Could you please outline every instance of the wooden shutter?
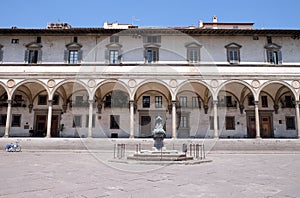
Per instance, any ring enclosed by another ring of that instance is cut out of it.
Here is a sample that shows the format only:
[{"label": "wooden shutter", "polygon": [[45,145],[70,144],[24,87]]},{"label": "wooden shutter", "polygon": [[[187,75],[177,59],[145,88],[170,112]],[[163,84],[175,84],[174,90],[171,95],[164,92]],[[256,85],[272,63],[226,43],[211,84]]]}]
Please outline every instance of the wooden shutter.
[{"label": "wooden shutter", "polygon": [[24,61],[27,62],[28,62],[29,56],[29,50],[25,50]]},{"label": "wooden shutter", "polygon": [[83,57],[83,51],[82,50],[78,50],[78,62],[80,63],[82,61]]},{"label": "wooden shutter", "polygon": [[0,50],[0,62],[4,61],[3,60],[3,50]]},{"label": "wooden shutter", "polygon": [[69,50],[64,50],[64,60],[67,64],[69,57]]},{"label": "wooden shutter", "polygon": [[38,55],[37,60],[38,62],[42,62],[42,50],[38,50]]},{"label": "wooden shutter", "polygon": [[282,64],[283,60],[282,62],[282,52],[280,50],[276,53],[278,53],[278,63],[281,64]]},{"label": "wooden shutter", "polygon": [[267,62],[272,63],[274,62],[273,57],[273,51],[271,50],[267,50]]}]

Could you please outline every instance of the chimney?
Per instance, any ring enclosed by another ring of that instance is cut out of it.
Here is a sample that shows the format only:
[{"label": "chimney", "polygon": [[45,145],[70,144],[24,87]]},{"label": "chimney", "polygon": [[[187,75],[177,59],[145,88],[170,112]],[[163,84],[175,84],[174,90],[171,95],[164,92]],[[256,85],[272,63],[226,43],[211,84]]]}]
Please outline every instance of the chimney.
[{"label": "chimney", "polygon": [[217,16],[213,16],[212,21],[213,19],[213,23],[217,23],[218,21]]},{"label": "chimney", "polygon": [[203,21],[201,20],[199,20],[198,25],[199,28],[203,28]]}]

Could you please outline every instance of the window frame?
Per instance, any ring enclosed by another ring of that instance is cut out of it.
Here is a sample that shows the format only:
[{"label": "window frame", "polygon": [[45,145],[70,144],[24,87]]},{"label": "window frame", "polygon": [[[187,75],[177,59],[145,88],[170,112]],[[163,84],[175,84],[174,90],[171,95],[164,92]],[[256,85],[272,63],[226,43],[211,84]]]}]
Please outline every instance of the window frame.
[{"label": "window frame", "polygon": [[4,127],[3,126],[5,127],[6,126],[7,114],[0,114],[0,126]]},{"label": "window frame", "polygon": [[149,96],[143,96],[142,100],[142,104],[143,108],[150,108],[151,106],[151,97]]},{"label": "window frame", "polygon": [[[285,117],[286,123],[286,130],[295,130],[296,128],[295,116],[287,116]],[[292,121],[291,122],[291,123],[288,122]]]},{"label": "window frame", "polygon": [[225,46],[227,54],[227,62],[231,64],[239,64],[241,60],[240,50],[242,47],[242,46],[236,43],[231,43]]},{"label": "window frame", "polygon": [[22,115],[20,114],[13,114],[12,117],[11,127],[21,127],[21,123]]},{"label": "window frame", "polygon": [[156,63],[159,61],[159,48],[157,47],[146,47],[145,50],[145,61],[147,64],[151,64]]},{"label": "window frame", "polygon": [[266,59],[267,63],[276,65],[284,63],[283,62],[282,54],[281,50],[281,46],[278,45],[274,43],[268,43],[265,47]]},{"label": "window frame", "polygon": [[120,62],[119,50],[117,49],[109,49],[109,64],[119,64]]},{"label": "window frame", "polygon": [[267,108],[268,106],[268,96],[264,95],[261,96],[261,100],[262,102],[261,103],[262,107]]},{"label": "window frame", "polygon": [[73,121],[72,128],[82,128],[82,115],[73,115]]},{"label": "window frame", "polygon": [[235,120],[235,116],[226,116],[225,119],[225,129],[228,130],[234,130],[236,129]]},{"label": "window frame", "polygon": [[179,96],[179,101],[180,107],[182,107],[187,108],[188,106],[188,101],[187,96]]},{"label": "window frame", "polygon": [[120,115],[110,115],[110,129],[120,129]]},{"label": "window frame", "polygon": [[162,108],[162,96],[155,96],[155,108]]},{"label": "window frame", "polygon": [[[47,105],[48,96],[46,95],[40,94],[38,97],[38,105]],[[45,99],[42,98],[45,97]]]},{"label": "window frame", "polygon": [[[80,64],[82,61],[83,55],[83,51],[81,50],[82,46],[82,45],[76,42],[71,42],[73,43],[70,43],[65,46],[66,48],[66,50],[64,52],[64,59],[65,63],[70,64]],[[72,52],[76,52],[76,56],[73,55]]]}]

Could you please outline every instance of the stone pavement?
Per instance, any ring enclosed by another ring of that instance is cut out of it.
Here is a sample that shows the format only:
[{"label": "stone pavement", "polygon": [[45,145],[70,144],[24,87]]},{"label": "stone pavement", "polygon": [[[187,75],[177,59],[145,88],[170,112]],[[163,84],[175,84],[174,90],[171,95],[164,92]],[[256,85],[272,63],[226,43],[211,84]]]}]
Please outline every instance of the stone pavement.
[{"label": "stone pavement", "polygon": [[[113,152],[111,141],[115,143],[123,140],[97,140],[102,143],[90,147],[94,149],[87,149],[86,143],[95,143],[95,140],[86,140],[82,150],[78,140],[58,140],[48,139],[38,140],[18,139],[22,143],[23,151],[19,153],[9,153],[0,150],[0,173],[2,181],[0,188],[0,197],[157,197],[258,197],[300,197],[300,170],[300,154],[298,146],[300,140],[251,140],[217,140],[214,144],[206,140],[208,146],[207,157],[213,162],[194,165],[162,165],[128,164],[112,162]],[[179,147],[182,142],[169,142],[168,146]],[[1,138],[0,143],[1,147],[7,141],[13,141],[17,139],[9,139]],[[50,145],[55,143],[61,147],[55,149],[51,146],[47,149],[44,145]],[[63,149],[67,141],[72,149]],[[145,147],[151,141],[145,140],[137,140],[145,143]],[[30,141],[31,147],[27,147]],[[127,141],[128,144],[133,142]],[[243,145],[238,141],[242,141]]]}]

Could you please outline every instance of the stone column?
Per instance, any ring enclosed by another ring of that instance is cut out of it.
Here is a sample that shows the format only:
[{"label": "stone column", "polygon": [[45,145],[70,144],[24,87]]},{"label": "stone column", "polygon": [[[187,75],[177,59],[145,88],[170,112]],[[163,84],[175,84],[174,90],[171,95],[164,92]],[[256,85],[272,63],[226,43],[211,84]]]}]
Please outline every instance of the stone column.
[{"label": "stone column", "polygon": [[219,138],[218,123],[218,112],[217,108],[218,102],[219,101],[215,100],[213,102],[214,118],[214,138]]},{"label": "stone column", "polygon": [[52,115],[52,110],[53,100],[49,100],[48,103],[48,112],[47,127],[47,131],[46,138],[50,138],[51,136],[51,131]]},{"label": "stone column", "polygon": [[172,101],[172,138],[175,139],[177,138],[176,131],[176,100],[174,101]]},{"label": "stone column", "polygon": [[255,101],[255,117],[256,131],[256,138],[260,138],[260,126],[259,115],[259,111],[258,104],[259,106],[259,101]]},{"label": "stone column", "polygon": [[130,100],[129,102],[130,106],[130,138],[134,138],[134,100]]},{"label": "stone column", "polygon": [[7,115],[6,124],[4,137],[9,137],[9,133],[11,124],[11,116],[12,118],[11,113],[12,100],[7,100],[8,105],[7,108]]},{"label": "stone column", "polygon": [[91,138],[92,136],[92,127],[93,121],[92,123],[93,119],[93,106],[94,102],[93,100],[89,100],[89,115],[88,119],[89,117],[88,122],[88,138]]},{"label": "stone column", "polygon": [[298,138],[300,138],[300,118],[299,107],[300,101],[296,101],[296,107],[295,105],[296,111],[296,115],[297,129]]}]

